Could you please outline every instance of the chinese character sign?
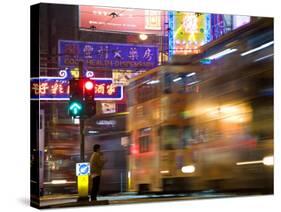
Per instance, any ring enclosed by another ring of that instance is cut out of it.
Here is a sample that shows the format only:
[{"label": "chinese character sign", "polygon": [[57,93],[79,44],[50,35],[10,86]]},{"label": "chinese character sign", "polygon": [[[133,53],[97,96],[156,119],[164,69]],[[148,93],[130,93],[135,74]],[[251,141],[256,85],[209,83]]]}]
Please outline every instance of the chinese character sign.
[{"label": "chinese character sign", "polygon": [[81,59],[86,67],[98,67],[109,68],[132,69],[150,69],[158,66],[158,49],[156,46],[146,45],[138,45],[109,43],[87,42],[76,41],[60,40],[59,43],[59,66],[64,67],[71,67],[78,66],[78,61]]},{"label": "chinese character sign", "polygon": [[[69,80],[61,79],[57,79],[49,77],[43,78],[33,78],[31,81],[31,99],[50,100],[69,100]],[[118,86],[113,84],[112,79],[108,78],[102,78],[98,79],[94,79],[95,85],[95,100],[121,100],[123,97],[123,87],[119,85]]]},{"label": "chinese character sign", "polygon": [[38,99],[40,96],[40,99],[48,98],[51,99],[67,99],[69,96],[69,82],[68,80],[45,78],[41,79],[35,78],[31,80],[31,99]]}]

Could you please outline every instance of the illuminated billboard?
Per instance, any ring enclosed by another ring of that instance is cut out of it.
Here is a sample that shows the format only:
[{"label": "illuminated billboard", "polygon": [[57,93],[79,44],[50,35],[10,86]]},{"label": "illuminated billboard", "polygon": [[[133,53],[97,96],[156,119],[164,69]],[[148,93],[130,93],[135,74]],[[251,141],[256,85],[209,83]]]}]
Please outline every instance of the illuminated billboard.
[{"label": "illuminated billboard", "polygon": [[198,13],[186,12],[180,12],[168,11],[168,22],[170,30],[168,34],[169,46],[169,58],[173,55],[180,55],[195,54],[200,53],[200,47],[209,42],[215,40],[219,38],[225,34],[250,22],[250,17],[248,16],[229,15],[219,14]]},{"label": "illuminated billboard", "polygon": [[210,29],[210,14],[206,14],[186,12],[169,12],[169,25],[173,32],[169,34],[169,49],[172,54],[190,54],[199,53],[199,47],[203,45],[211,40]]},{"label": "illuminated billboard", "polygon": [[162,30],[163,26],[165,11],[155,10],[126,9],[124,8],[102,7],[94,6],[79,6],[79,25],[80,29],[94,29],[98,31],[127,32],[137,33],[154,34],[162,34]]},{"label": "illuminated billboard", "polygon": [[116,111],[116,104],[113,102],[104,102],[106,103],[101,103],[102,110],[102,114],[106,114],[115,113]]},{"label": "illuminated billboard", "polygon": [[141,70],[136,72],[131,70],[125,70],[113,69],[112,71],[112,75],[113,83],[116,85],[121,85],[125,86],[129,85],[129,81],[130,79],[135,77],[139,75],[140,74],[145,72],[145,70]]}]

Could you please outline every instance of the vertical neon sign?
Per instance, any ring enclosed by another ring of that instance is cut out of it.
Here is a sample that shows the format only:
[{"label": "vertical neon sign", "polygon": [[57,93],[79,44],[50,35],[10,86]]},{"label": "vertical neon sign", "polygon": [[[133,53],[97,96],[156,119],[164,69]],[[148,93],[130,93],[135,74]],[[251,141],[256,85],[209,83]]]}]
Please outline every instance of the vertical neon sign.
[{"label": "vertical neon sign", "polygon": [[206,25],[205,32],[205,43],[207,43],[211,41],[212,40],[211,27],[211,14],[205,14],[205,21]]},{"label": "vertical neon sign", "polygon": [[168,53],[168,59],[170,62],[171,58],[171,57],[174,53],[174,46],[175,48],[174,41],[174,12],[172,11],[168,11],[168,29],[169,27],[168,36],[168,46],[169,44]]}]

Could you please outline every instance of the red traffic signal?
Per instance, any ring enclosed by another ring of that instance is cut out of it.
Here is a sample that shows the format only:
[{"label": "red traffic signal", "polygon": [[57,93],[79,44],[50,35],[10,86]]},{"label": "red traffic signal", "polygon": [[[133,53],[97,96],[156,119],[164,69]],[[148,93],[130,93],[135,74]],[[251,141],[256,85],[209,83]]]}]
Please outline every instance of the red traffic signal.
[{"label": "red traffic signal", "polygon": [[89,91],[93,90],[94,86],[94,85],[93,81],[87,80],[86,82],[85,80],[84,86],[85,84],[85,89]]},{"label": "red traffic signal", "polygon": [[84,91],[85,112],[85,115],[88,117],[90,117],[96,114],[96,103],[94,99],[95,93],[95,86],[94,81],[89,79],[85,79],[84,84],[85,93]]}]

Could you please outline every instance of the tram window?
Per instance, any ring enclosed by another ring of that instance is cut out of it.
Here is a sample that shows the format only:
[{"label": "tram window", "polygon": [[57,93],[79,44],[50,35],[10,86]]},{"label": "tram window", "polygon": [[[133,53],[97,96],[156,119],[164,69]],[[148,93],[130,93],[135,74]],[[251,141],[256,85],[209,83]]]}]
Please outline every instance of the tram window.
[{"label": "tram window", "polygon": [[147,152],[151,151],[150,150],[150,140],[149,136],[144,136],[146,137],[140,137],[140,153]]},{"label": "tram window", "polygon": [[128,106],[132,106],[136,104],[137,103],[136,100],[136,90],[132,85],[130,89],[130,87],[126,89],[126,93],[128,97]]},{"label": "tram window", "polygon": [[151,149],[151,128],[144,128],[139,131],[139,147],[140,149],[139,148],[140,153],[149,152]]},{"label": "tram window", "polygon": [[196,87],[195,85],[199,82],[195,73],[194,72],[188,73],[190,72],[186,73],[177,74],[171,73],[165,73],[164,78],[164,85],[163,92],[168,94],[169,93],[185,93],[194,92]]},{"label": "tram window", "polygon": [[181,139],[179,135],[179,128],[175,126],[165,126],[161,131],[161,149],[169,150],[178,149],[180,146],[180,141]]},{"label": "tram window", "polygon": [[180,75],[174,75],[172,81],[172,91],[175,93],[184,93],[185,91],[186,78],[184,74],[183,76],[182,74]]},{"label": "tram window", "polygon": [[186,127],[185,129],[184,127],[182,138],[182,142],[183,148],[185,148],[192,144],[192,143],[194,139],[193,132],[192,133],[192,128],[190,127]]},{"label": "tram window", "polygon": [[164,78],[164,93],[171,93],[172,89],[171,90],[172,75],[169,73],[165,73]]},{"label": "tram window", "polygon": [[151,99],[155,98],[158,96],[159,84],[160,81],[154,76],[150,76],[146,78],[143,79],[147,79],[139,85],[136,90],[137,94],[137,102],[140,103],[144,102]]}]

